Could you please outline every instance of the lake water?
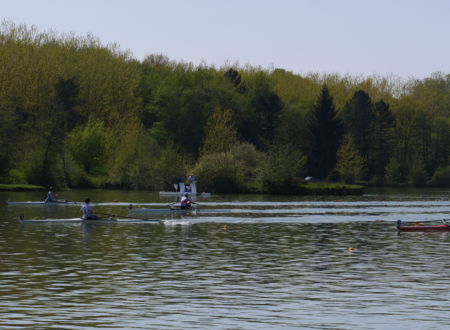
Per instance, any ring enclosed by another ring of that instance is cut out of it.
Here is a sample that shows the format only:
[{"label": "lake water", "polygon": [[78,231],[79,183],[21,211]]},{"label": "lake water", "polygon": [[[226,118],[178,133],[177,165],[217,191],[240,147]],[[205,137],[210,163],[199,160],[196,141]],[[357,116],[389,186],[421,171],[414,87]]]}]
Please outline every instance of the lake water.
[{"label": "lake water", "polygon": [[[442,329],[450,327],[450,239],[448,233],[396,233],[395,224],[396,219],[415,221],[450,219],[450,189],[434,189],[430,190],[369,190],[366,195],[354,197],[321,197],[230,195],[197,198],[201,208],[218,212],[177,215],[148,215],[153,219],[165,220],[161,223],[107,223],[87,224],[75,223],[19,224],[17,218],[22,212],[27,219],[67,218],[79,216],[79,206],[6,206],[4,202],[9,198],[19,201],[43,199],[42,193],[0,192],[0,328],[57,328],[80,329],[99,327],[107,328],[184,329],[294,329],[298,328],[337,329]],[[88,194],[94,202],[106,203],[95,207],[96,212],[129,216],[127,203],[150,203],[146,207],[162,207],[173,200],[149,192],[92,190],[64,192],[66,199],[81,201]]]}]

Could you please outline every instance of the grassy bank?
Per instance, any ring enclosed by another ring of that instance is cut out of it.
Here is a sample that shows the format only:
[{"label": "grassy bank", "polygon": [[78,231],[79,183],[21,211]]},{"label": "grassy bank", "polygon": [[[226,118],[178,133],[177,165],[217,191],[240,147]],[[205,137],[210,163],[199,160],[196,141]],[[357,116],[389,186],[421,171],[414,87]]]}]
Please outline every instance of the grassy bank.
[{"label": "grassy bank", "polygon": [[302,194],[307,195],[361,195],[364,193],[363,188],[365,187],[358,185],[351,185],[339,183],[315,182],[311,182],[313,183],[301,184]]},{"label": "grassy bank", "polygon": [[0,191],[38,191],[45,190],[46,188],[42,186],[37,185],[21,184],[0,184]]},{"label": "grassy bank", "polygon": [[[312,183],[307,183],[300,185],[298,190],[290,192],[293,194],[300,195],[359,195],[363,194],[363,186],[357,185],[351,185],[338,183],[314,182]],[[45,187],[37,185],[21,184],[0,184],[0,191],[42,191],[46,189]],[[255,189],[251,193],[262,193]]]}]

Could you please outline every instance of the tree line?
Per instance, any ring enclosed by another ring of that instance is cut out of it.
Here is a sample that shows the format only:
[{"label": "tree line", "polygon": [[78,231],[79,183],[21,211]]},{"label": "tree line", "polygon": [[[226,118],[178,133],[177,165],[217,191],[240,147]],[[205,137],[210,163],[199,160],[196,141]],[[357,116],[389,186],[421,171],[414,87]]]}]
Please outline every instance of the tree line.
[{"label": "tree line", "polygon": [[376,185],[450,186],[450,75],[436,73],[427,78],[403,81],[391,76],[358,77],[347,75],[296,74],[282,69],[265,69],[250,66],[226,65],[220,68],[173,61],[162,55],[149,55],[141,62],[115,45],[104,45],[91,35],[83,37],[46,32],[4,21],[0,28],[0,183],[25,183],[74,187],[108,187],[158,190],[169,187],[177,178],[195,172],[202,189],[217,192],[254,191],[280,193],[295,192],[305,176],[313,176],[326,181],[364,182]]}]

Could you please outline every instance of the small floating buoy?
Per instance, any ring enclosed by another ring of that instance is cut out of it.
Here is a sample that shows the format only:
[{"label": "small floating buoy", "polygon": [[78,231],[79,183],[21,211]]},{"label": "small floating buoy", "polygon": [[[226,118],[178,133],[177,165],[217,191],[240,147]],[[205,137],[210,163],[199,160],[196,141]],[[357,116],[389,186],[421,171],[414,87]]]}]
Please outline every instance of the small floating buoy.
[{"label": "small floating buoy", "polygon": [[350,248],[349,246],[348,251],[351,252],[355,251],[355,248],[351,247]]},{"label": "small floating buoy", "polygon": [[228,228],[228,225],[224,225],[223,228],[224,230],[228,230],[229,226]]}]

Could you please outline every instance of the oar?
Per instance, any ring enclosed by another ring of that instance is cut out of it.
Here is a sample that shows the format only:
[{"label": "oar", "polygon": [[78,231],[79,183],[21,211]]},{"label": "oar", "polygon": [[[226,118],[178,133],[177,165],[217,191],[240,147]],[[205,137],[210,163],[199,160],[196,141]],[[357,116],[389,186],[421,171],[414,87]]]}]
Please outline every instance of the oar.
[{"label": "oar", "polygon": [[[196,202],[192,202],[191,200],[191,204],[193,204],[198,205],[194,208],[191,208],[192,210],[197,209],[200,205],[200,204]],[[170,205],[171,210],[173,206],[180,203],[181,202],[174,202],[168,205],[169,207]],[[188,208],[187,210],[189,210]]]},{"label": "oar", "polygon": [[99,213],[95,212],[99,215],[111,217],[125,218],[128,219],[137,219],[141,220],[148,221],[160,222],[160,220],[154,219],[145,218],[137,217],[133,216],[133,217],[121,215],[115,214],[113,214]]}]

